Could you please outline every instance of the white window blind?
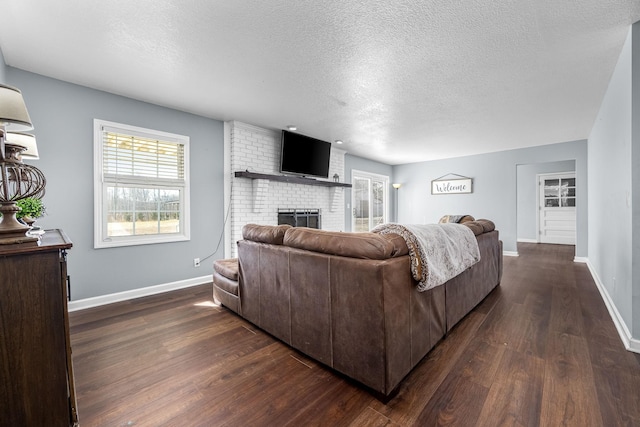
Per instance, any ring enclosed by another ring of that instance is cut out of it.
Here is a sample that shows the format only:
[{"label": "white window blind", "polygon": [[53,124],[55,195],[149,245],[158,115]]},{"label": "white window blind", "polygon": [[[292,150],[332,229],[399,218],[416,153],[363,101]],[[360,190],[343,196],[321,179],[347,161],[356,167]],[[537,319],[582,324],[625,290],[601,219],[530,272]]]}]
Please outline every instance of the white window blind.
[{"label": "white window blind", "polygon": [[117,133],[104,126],[103,131],[103,174],[110,179],[117,180],[122,178],[146,181],[164,180],[172,182],[184,182],[184,145],[179,143]]}]

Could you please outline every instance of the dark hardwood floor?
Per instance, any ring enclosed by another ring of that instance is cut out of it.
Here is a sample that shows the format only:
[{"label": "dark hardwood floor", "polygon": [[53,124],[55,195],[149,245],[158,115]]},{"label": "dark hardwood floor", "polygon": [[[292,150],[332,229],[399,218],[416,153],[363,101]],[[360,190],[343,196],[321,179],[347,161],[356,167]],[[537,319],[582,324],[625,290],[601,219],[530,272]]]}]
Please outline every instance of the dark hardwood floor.
[{"label": "dark hardwood floor", "polygon": [[640,355],[626,351],[585,264],[573,263],[574,246],[519,244],[520,257],[505,257],[502,284],[477,307],[405,378],[396,397],[384,404],[361,387],[295,351],[230,312],[212,305],[210,284],[72,313],[70,317],[80,425],[91,426],[413,426],[455,425],[460,426],[640,426]]}]

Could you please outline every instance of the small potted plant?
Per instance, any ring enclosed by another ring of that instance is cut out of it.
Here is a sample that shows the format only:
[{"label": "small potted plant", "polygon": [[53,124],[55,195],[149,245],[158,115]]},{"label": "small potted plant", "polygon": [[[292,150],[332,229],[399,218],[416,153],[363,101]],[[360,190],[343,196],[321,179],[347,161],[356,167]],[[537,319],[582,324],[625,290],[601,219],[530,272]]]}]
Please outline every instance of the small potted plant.
[{"label": "small potted plant", "polygon": [[18,200],[16,203],[21,209],[16,215],[16,218],[26,224],[31,226],[36,220],[38,218],[44,215],[45,211],[45,207],[41,199],[33,197],[29,197],[27,198]]}]

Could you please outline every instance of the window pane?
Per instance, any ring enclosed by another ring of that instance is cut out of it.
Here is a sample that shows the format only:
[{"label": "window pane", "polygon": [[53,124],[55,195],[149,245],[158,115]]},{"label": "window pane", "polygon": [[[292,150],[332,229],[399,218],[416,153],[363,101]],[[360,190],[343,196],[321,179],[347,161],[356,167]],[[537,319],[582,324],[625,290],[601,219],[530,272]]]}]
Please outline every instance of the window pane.
[{"label": "window pane", "polygon": [[557,198],[549,198],[545,199],[545,207],[559,207],[559,199]]},{"label": "window pane", "polygon": [[130,193],[130,189],[123,188],[109,187],[107,190],[107,198],[106,202],[107,208],[107,236],[111,237],[132,235],[133,231],[133,199]]},{"label": "window pane", "polygon": [[360,232],[369,231],[369,181],[369,179],[355,178],[354,183],[354,189],[353,189],[355,197],[354,204],[355,230],[353,231]]},{"label": "window pane", "polygon": [[558,195],[559,190],[558,186],[553,186],[545,185],[544,189],[544,193],[545,197],[557,197]]},{"label": "window pane", "polygon": [[107,187],[107,237],[124,236],[168,234],[180,232],[180,189],[164,189],[132,187],[111,186]]},{"label": "window pane", "polygon": [[385,187],[383,182],[379,181],[373,181],[372,184],[373,197],[372,204],[372,227],[385,223],[384,213],[385,209],[384,202],[385,196],[384,191]]}]

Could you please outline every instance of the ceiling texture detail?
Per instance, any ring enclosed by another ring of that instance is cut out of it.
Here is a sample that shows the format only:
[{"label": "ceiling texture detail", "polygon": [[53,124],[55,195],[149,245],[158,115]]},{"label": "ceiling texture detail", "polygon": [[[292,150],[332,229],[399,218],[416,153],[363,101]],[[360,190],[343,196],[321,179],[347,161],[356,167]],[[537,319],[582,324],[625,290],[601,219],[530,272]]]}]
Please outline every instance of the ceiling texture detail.
[{"label": "ceiling texture detail", "polygon": [[0,48],[9,66],[120,95],[220,120],[238,120],[273,130],[295,123],[300,133],[328,141],[343,140],[342,148],[350,153],[389,164],[399,164],[584,139],[588,137],[631,24],[640,20],[640,0],[544,0],[522,1],[466,0],[460,1],[410,0],[380,1],[323,0],[215,1],[139,0],[88,1],[0,0],[3,21],[0,27]]}]

